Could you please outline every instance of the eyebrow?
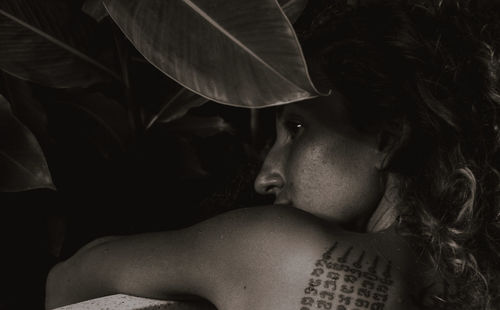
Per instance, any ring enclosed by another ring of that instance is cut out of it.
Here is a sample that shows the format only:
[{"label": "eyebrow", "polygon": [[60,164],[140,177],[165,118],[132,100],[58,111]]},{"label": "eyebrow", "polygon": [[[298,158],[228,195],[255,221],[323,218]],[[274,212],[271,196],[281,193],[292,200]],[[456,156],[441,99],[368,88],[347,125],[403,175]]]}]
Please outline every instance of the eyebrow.
[{"label": "eyebrow", "polygon": [[305,107],[297,106],[288,106],[285,112],[285,105],[283,105],[276,108],[276,118],[278,119],[282,118],[286,113],[287,117],[289,115],[294,116],[301,117],[308,114],[310,110],[303,108]]}]

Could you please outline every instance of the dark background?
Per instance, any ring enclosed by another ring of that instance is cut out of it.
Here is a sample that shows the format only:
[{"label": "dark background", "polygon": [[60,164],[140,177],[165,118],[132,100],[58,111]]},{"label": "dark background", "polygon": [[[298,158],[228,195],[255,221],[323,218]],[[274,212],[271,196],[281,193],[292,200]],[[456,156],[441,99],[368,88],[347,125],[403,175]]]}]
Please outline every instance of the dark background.
[{"label": "dark background", "polygon": [[[255,111],[225,106],[211,102],[190,111],[187,116],[168,124],[158,123],[148,130],[130,129],[130,123],[145,121],[160,110],[162,106],[182,88],[156,69],[143,58],[108,18],[98,23],[81,11],[83,0],[22,0],[48,6],[54,4],[68,8],[67,22],[75,24],[75,20],[88,25],[90,44],[86,47],[90,55],[123,77],[129,87],[115,81],[97,84],[87,88],[55,89],[19,79],[0,70],[0,94],[8,100],[16,117],[34,134],[43,150],[57,191],[43,189],[13,193],[0,193],[0,204],[2,208],[0,240],[1,248],[0,270],[1,282],[0,309],[44,309],[44,281],[52,266],[74,254],[81,246],[98,237],[110,235],[122,235],[182,228],[231,209],[272,203],[269,197],[258,196],[253,190],[253,182],[267,148],[273,140],[274,120],[272,109]],[[85,111],[89,103],[107,106],[99,116],[107,122],[104,126],[99,119]],[[120,136],[121,145],[105,126],[113,128]],[[116,110],[111,102],[131,111],[132,115]],[[208,120],[223,119],[225,126],[221,127]],[[128,78],[124,78],[124,63]]]},{"label": "dark background", "polygon": [[[99,93],[123,103],[119,87],[113,84],[99,85],[89,89],[55,90],[20,80],[1,72],[0,91],[11,103],[17,117],[35,133],[44,151],[57,191],[43,189],[16,193],[0,193],[2,210],[1,225],[1,240],[2,248],[0,266],[1,284],[0,309],[43,309],[45,280],[48,272],[54,264],[69,257],[84,244],[100,236],[126,234],[175,229],[187,226],[230,209],[268,203],[267,198],[257,196],[253,189],[253,181],[266,147],[272,139],[272,111],[252,113],[247,109],[229,107],[210,102],[189,112],[189,116],[197,117],[181,130],[171,124],[159,124],[136,136],[122,149],[107,136],[106,131],[91,117],[72,108],[72,103],[94,93]],[[134,99],[152,112],[180,87],[146,62],[137,61],[130,68],[131,84],[134,88]],[[47,132],[40,134],[34,129],[38,125],[30,117],[33,113],[19,108],[26,98],[18,98],[20,93],[29,94],[29,99],[39,103],[47,118]],[[233,129],[206,134],[207,128],[197,128],[196,121],[205,117],[222,117]],[[257,125],[250,126],[252,118]]]}]

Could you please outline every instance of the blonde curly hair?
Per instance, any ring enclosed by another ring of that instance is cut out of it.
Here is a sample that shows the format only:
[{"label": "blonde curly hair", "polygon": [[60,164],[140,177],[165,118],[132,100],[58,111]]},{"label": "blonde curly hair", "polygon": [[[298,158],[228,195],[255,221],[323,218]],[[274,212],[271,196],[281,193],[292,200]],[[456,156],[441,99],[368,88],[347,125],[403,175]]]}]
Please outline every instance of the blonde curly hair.
[{"label": "blonde curly hair", "polygon": [[441,289],[422,292],[427,298],[419,298],[422,308],[435,309],[500,309],[500,142],[499,122],[500,104],[500,4],[495,1],[425,0],[358,1],[314,0],[295,25],[306,54],[320,60],[325,72],[335,87],[349,99],[348,107],[353,121],[362,129],[379,131],[392,148],[392,154],[386,170],[396,175],[400,181],[399,192],[401,199],[399,206],[398,231],[411,242],[439,281]]}]

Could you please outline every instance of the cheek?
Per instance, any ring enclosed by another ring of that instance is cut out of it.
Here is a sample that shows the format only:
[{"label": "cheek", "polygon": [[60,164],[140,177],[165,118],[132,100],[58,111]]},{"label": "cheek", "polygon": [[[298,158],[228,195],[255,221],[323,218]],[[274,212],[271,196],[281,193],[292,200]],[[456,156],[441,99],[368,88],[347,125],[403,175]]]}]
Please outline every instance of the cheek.
[{"label": "cheek", "polygon": [[374,168],[372,152],[368,149],[348,141],[340,140],[334,144],[316,143],[311,146],[296,150],[296,156],[290,159],[291,164],[289,172],[292,177],[290,185],[295,206],[325,218],[341,222],[349,222],[364,216],[368,216],[376,206],[381,196],[381,191],[378,171]]}]

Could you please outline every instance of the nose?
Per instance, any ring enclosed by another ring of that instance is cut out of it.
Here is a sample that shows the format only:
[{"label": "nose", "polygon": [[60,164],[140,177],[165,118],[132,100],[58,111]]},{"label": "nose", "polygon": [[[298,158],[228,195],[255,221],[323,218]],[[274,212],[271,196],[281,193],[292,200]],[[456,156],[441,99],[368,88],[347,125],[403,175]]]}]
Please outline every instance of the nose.
[{"label": "nose", "polygon": [[285,181],[283,173],[282,160],[280,159],[279,152],[273,148],[272,148],[266,157],[261,169],[255,180],[254,186],[257,193],[264,195],[271,194],[278,195],[285,185]]}]

